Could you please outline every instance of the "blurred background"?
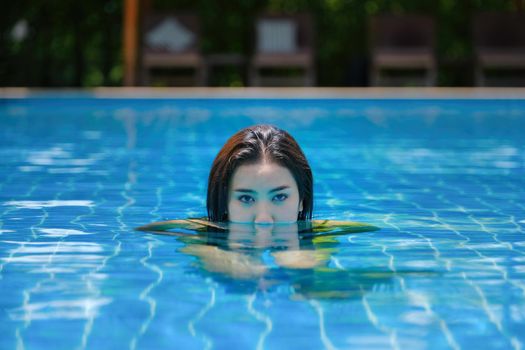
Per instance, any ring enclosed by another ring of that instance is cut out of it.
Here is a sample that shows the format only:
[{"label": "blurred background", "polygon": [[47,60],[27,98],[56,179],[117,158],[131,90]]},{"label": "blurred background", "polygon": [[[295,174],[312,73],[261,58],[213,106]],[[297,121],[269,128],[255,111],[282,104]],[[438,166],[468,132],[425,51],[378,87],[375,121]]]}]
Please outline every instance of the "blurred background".
[{"label": "blurred background", "polygon": [[525,86],[525,0],[441,0],[431,1],[409,0],[190,0],[101,0],[79,1],[51,0],[21,0],[2,3],[0,14],[0,86],[55,87],[139,86],[446,86]]}]

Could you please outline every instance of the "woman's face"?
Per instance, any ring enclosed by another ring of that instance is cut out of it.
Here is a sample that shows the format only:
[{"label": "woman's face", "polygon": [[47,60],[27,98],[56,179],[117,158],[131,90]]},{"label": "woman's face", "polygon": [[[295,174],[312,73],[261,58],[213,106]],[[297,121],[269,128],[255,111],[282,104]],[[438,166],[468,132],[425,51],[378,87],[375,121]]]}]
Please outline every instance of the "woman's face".
[{"label": "woman's face", "polygon": [[239,166],[234,173],[229,187],[228,210],[229,219],[231,222],[264,224],[285,223],[292,223],[297,221],[298,214],[302,209],[302,201],[300,201],[298,188],[295,179],[288,169],[274,163],[259,162],[255,164]]}]

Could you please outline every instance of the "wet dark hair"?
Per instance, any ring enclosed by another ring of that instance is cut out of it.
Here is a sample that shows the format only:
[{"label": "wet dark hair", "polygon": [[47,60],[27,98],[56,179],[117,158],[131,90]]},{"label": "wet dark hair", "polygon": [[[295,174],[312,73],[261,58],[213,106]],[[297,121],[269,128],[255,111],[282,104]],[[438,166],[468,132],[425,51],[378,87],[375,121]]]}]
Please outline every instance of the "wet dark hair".
[{"label": "wet dark hair", "polygon": [[235,171],[239,166],[253,164],[265,160],[287,168],[293,176],[297,185],[300,199],[303,203],[303,210],[299,212],[297,220],[308,220],[312,219],[313,203],[313,178],[311,169],[308,162],[299,145],[289,133],[274,126],[261,124],[245,128],[233,135],[222,148],[214,160],[209,174],[207,196],[207,212],[209,221],[228,221],[228,191],[231,179]]}]

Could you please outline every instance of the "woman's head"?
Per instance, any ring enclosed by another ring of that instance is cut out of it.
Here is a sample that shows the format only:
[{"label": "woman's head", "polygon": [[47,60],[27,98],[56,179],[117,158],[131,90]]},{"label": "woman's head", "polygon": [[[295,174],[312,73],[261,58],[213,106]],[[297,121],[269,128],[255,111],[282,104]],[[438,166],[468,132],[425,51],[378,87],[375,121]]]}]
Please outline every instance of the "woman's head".
[{"label": "woman's head", "polygon": [[269,125],[256,125],[241,130],[231,137],[223,147],[213,162],[209,177],[207,199],[208,218],[212,221],[254,222],[261,223],[288,222],[311,219],[313,206],[313,181],[311,169],[304,155],[296,141],[285,131]]}]

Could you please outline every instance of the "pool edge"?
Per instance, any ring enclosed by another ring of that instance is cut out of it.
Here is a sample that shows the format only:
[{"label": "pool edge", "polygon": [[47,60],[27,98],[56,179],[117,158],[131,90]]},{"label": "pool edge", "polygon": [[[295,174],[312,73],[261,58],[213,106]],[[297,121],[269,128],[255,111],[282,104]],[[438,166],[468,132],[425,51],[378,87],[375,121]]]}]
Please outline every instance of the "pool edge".
[{"label": "pool edge", "polygon": [[58,88],[48,89],[41,88],[4,87],[0,89],[0,99],[45,98],[80,98],[121,99],[121,98],[140,99],[170,98],[177,99],[205,99],[209,98],[218,99],[318,99],[481,99],[525,99],[525,88],[497,88],[493,87],[473,88],[453,88],[431,87],[403,88],[385,88],[381,87],[359,88],[339,88],[327,87],[305,88],[215,88],[192,87],[174,88],[119,87],[102,87],[86,89]]}]

